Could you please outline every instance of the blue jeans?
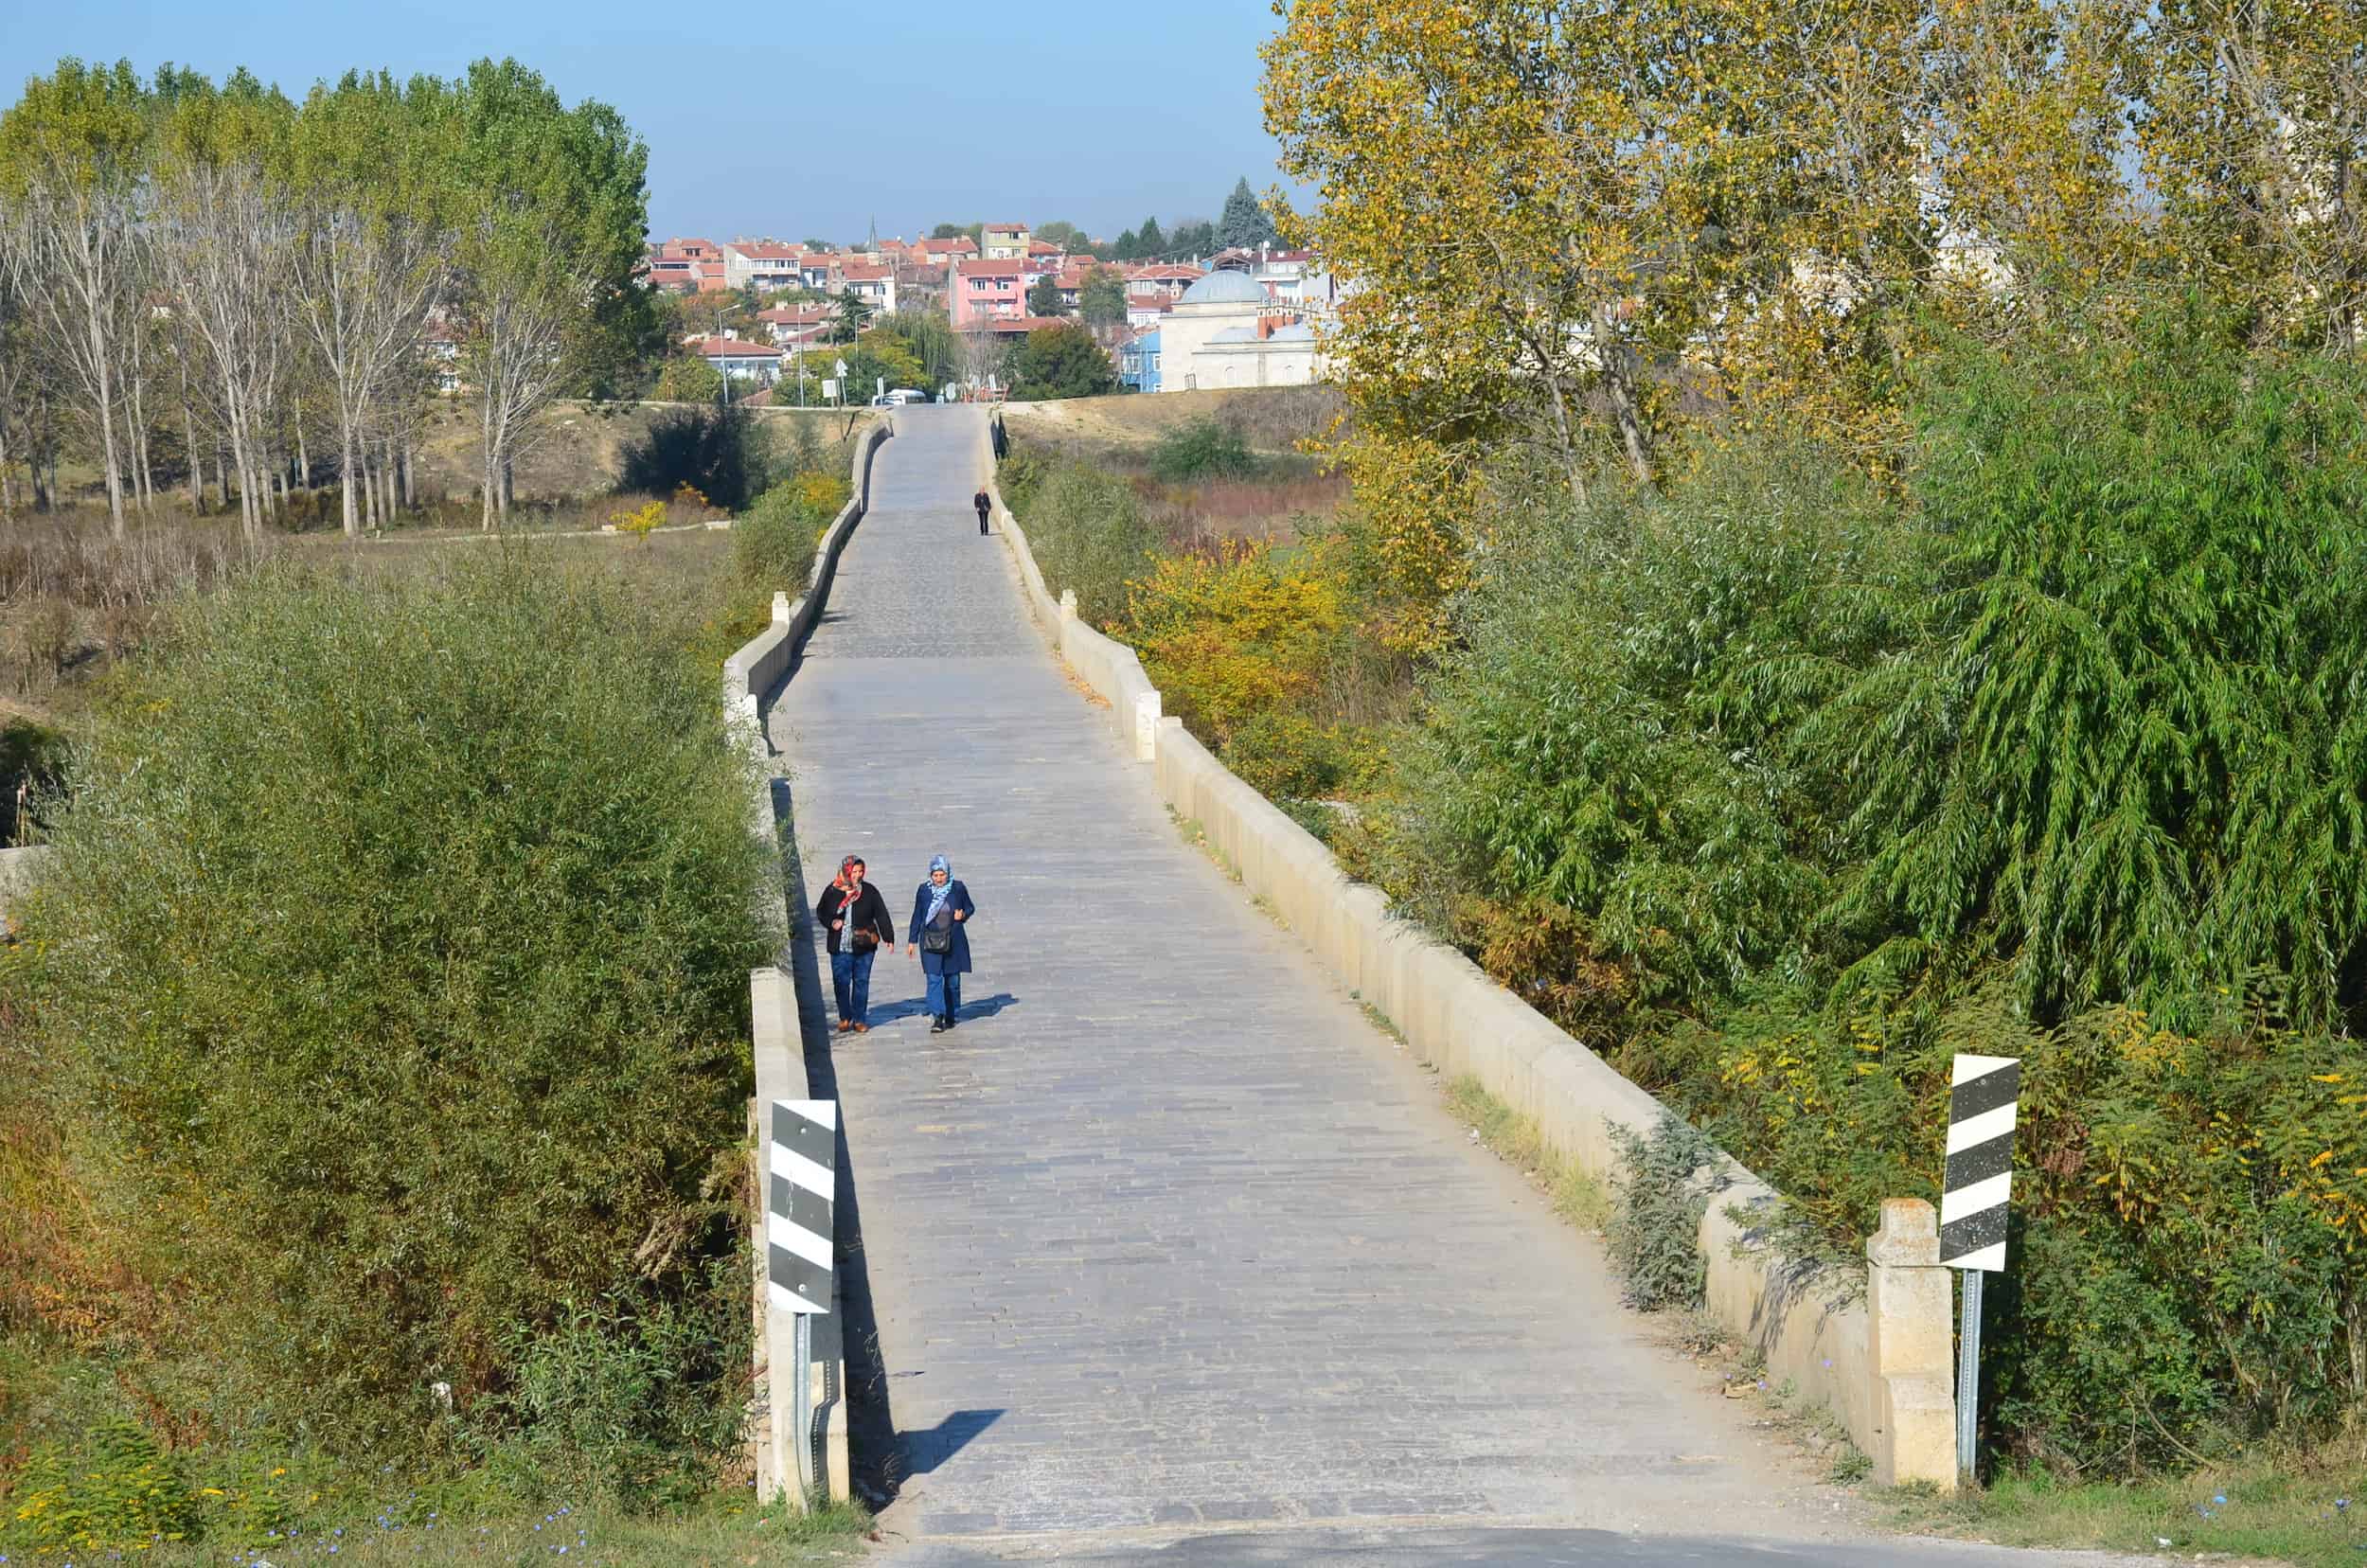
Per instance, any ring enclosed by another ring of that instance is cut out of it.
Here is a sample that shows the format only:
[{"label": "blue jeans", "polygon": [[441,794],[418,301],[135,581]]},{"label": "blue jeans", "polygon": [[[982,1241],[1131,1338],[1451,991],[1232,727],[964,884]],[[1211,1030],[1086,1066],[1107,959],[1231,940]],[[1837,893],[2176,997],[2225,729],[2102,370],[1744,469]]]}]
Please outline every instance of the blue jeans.
[{"label": "blue jeans", "polygon": [[866,1025],[870,975],[877,953],[877,948],[858,953],[840,952],[829,954],[838,1011],[843,1022]]},{"label": "blue jeans", "polygon": [[926,974],[926,1002],[931,1016],[941,1018],[952,1017],[961,1007],[961,975],[957,973],[933,973]]}]

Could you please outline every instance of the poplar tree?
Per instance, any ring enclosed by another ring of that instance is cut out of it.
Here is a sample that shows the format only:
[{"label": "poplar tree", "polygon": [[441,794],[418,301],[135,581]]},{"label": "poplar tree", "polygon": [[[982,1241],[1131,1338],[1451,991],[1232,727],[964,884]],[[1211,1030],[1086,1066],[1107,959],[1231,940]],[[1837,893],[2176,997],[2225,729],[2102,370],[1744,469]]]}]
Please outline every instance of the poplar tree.
[{"label": "poplar tree", "polygon": [[367,433],[418,353],[425,324],[451,289],[453,117],[450,91],[430,78],[399,86],[387,74],[348,73],[335,87],[315,87],[297,116],[293,183],[301,231],[291,254],[302,317],[326,371],[339,426],[343,528],[348,536],[359,534],[363,515],[357,493]]},{"label": "poplar tree", "polygon": [[128,62],[94,68],[69,57],[48,77],[29,80],[22,98],[0,118],[0,179],[21,236],[17,253],[28,317],[42,346],[90,416],[116,536],[126,530],[121,437],[117,424],[121,343],[138,298],[148,133],[144,93]]},{"label": "poplar tree", "polygon": [[294,109],[283,97],[240,70],[217,90],[199,80],[177,82],[170,112],[162,118],[153,175],[157,212],[156,249],[162,276],[210,370],[209,392],[239,473],[241,521],[250,537],[259,534],[268,502],[270,428],[279,390],[294,367],[296,345],[289,327],[286,289],[294,233],[283,174]]}]

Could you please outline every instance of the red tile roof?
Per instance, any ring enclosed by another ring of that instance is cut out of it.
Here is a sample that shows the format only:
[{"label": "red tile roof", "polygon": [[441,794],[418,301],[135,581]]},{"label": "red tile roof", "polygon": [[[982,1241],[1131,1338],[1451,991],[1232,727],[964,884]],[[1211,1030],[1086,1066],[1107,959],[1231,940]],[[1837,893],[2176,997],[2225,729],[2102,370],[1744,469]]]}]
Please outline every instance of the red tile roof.
[{"label": "red tile roof", "polygon": [[759,312],[757,319],[770,324],[793,326],[810,324],[836,318],[836,307],[821,305],[805,305],[793,307],[779,307]]},{"label": "red tile roof", "polygon": [[845,262],[836,269],[843,277],[850,281],[878,281],[893,276],[893,267],[886,263]]},{"label": "red tile roof", "polygon": [[721,357],[778,359],[780,350],[774,345],[744,339],[732,339],[711,335],[699,338],[686,346],[692,353],[708,358]]},{"label": "red tile roof", "polygon": [[802,246],[762,242],[736,242],[730,247],[751,260],[801,260],[806,253]]}]

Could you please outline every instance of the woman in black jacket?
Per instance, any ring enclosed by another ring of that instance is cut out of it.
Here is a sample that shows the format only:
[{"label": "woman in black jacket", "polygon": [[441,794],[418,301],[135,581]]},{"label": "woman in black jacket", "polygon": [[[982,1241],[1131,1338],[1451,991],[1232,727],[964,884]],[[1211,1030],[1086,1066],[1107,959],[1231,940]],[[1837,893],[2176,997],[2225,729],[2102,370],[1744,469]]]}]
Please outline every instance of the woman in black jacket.
[{"label": "woman in black jacket", "polygon": [[878,951],[883,945],[892,951],[896,935],[882,895],[864,881],[865,864],[860,857],[848,856],[816,905],[816,916],[824,927],[840,1020],[837,1032],[867,1032],[867,1010],[870,972]]}]

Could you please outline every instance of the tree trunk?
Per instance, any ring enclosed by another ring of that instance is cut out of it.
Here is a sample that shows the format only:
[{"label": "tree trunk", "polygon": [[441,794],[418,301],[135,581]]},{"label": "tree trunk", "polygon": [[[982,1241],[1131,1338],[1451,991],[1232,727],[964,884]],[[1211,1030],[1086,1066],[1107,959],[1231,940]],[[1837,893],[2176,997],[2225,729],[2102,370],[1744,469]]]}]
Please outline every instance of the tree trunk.
[{"label": "tree trunk", "polygon": [[101,429],[101,451],[113,536],[120,541],[126,534],[125,500],[121,474],[119,469],[113,397],[108,378],[102,370],[98,408]]},{"label": "tree trunk", "polygon": [[1653,479],[1649,450],[1642,424],[1636,388],[1635,357],[1617,326],[1612,309],[1607,302],[1595,304],[1593,312],[1596,351],[1624,452],[1635,480],[1647,484]]},{"label": "tree trunk", "polygon": [[311,488],[309,455],[303,422],[300,416],[294,422],[296,472],[301,488],[309,491]]},{"label": "tree trunk", "polygon": [[205,510],[203,470],[203,454],[197,444],[193,410],[187,399],[186,372],[184,378],[184,402],[185,452],[187,467],[187,485],[190,508],[195,514],[203,515]]},{"label": "tree trunk", "polygon": [[481,528],[489,532],[493,528],[500,487],[499,480],[503,434],[499,428],[489,384],[483,407],[482,423],[483,435],[481,484]]},{"label": "tree trunk", "polygon": [[418,507],[416,484],[416,454],[406,437],[399,451],[401,458],[400,490],[402,504],[405,510],[416,510]]},{"label": "tree trunk", "polygon": [[514,501],[514,463],[506,455],[503,462],[501,472],[500,512],[506,523]]},{"label": "tree trunk", "polygon": [[363,525],[356,488],[359,455],[351,424],[341,421],[341,459],[339,472],[343,530],[348,538],[357,537]]},{"label": "tree trunk", "polygon": [[135,489],[139,508],[143,514],[153,514],[155,489],[151,464],[151,437],[144,418],[135,411],[131,433],[134,469]]},{"label": "tree trunk", "polygon": [[375,530],[384,526],[379,505],[379,490],[370,469],[368,449],[365,441],[357,455],[355,476],[362,489],[362,505],[366,526]]},{"label": "tree trunk", "polygon": [[1567,479],[1573,499],[1582,506],[1588,501],[1588,492],[1564,386],[1558,374],[1549,372],[1546,378],[1551,393],[1558,443]]}]

